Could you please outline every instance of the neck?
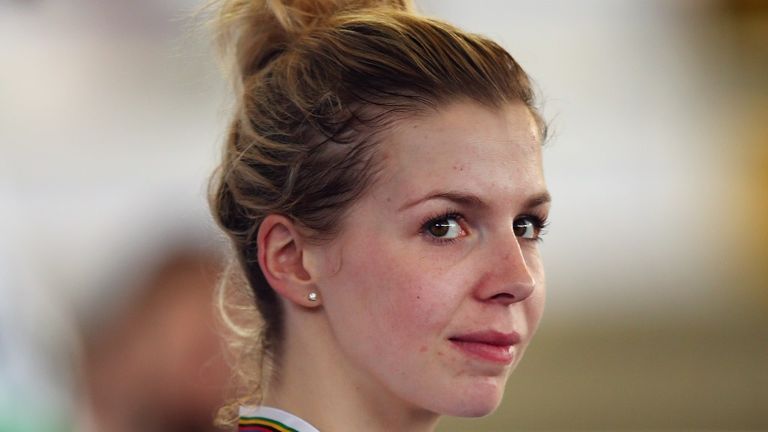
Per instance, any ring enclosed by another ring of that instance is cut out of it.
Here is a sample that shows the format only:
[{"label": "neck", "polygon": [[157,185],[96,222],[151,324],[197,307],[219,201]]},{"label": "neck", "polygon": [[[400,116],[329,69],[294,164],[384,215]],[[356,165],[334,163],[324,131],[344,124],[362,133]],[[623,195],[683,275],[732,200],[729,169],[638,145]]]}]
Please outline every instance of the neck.
[{"label": "neck", "polygon": [[413,407],[393,394],[380,383],[369,375],[361,372],[342,355],[322,313],[291,310],[286,315],[286,325],[281,352],[276,356],[274,371],[269,379],[264,404],[285,410],[303,418],[321,431],[343,432],[364,430],[374,432],[395,430],[413,432],[428,432],[434,430],[439,418],[437,414]]}]

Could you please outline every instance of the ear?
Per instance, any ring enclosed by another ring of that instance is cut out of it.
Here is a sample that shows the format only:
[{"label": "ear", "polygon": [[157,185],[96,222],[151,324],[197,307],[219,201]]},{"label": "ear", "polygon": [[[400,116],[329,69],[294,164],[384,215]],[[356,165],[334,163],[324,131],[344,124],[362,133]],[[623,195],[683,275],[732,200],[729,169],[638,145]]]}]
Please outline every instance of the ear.
[{"label": "ear", "polygon": [[315,307],[320,304],[317,291],[312,277],[303,264],[304,243],[300,233],[293,221],[286,217],[275,214],[270,214],[261,223],[257,236],[258,258],[261,269],[268,283],[281,296],[292,303],[305,307]]}]

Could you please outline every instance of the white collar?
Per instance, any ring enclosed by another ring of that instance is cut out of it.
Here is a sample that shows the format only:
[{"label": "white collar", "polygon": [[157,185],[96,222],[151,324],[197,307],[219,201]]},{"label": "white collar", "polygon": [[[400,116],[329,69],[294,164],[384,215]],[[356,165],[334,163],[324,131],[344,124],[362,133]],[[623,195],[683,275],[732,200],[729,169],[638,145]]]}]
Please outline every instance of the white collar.
[{"label": "white collar", "polygon": [[276,422],[293,429],[297,432],[318,432],[320,431],[304,420],[288,412],[275,408],[264,406],[246,406],[240,407],[239,414],[241,422],[246,419],[259,418]]}]

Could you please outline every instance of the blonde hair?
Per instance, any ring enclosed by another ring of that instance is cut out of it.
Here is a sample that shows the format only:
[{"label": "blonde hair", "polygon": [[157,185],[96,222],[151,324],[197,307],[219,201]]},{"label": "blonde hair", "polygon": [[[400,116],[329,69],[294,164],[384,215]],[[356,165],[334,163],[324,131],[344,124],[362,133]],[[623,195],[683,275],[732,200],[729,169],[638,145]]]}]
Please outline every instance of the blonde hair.
[{"label": "blonde hair", "polygon": [[236,354],[235,374],[238,385],[237,397],[219,413],[219,424],[232,424],[237,418],[236,409],[239,404],[257,404],[261,400],[263,378],[281,340],[282,311],[278,298],[266,281],[257,261],[256,235],[263,217],[275,213],[289,217],[319,241],[330,238],[339,230],[345,211],[369,186],[378,168],[375,156],[387,126],[406,115],[426,112],[458,100],[470,100],[492,108],[518,101],[527,105],[538,122],[543,136],[546,130],[534,106],[534,95],[526,73],[504,49],[489,39],[465,32],[443,22],[415,14],[409,0],[224,0],[217,2],[216,36],[230,64],[238,103],[229,130],[222,161],[211,182],[211,206],[214,217],[231,240],[236,257],[221,280],[220,303],[224,322],[231,331],[230,344]]}]

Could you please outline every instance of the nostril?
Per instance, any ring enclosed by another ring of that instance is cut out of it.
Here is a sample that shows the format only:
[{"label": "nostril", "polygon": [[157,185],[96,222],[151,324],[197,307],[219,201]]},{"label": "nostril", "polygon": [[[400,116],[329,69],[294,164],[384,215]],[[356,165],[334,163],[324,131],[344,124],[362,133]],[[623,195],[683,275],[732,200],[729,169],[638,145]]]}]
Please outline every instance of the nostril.
[{"label": "nostril", "polygon": [[515,300],[516,297],[512,294],[506,293],[500,293],[490,297],[494,300],[507,300],[505,301]]}]

